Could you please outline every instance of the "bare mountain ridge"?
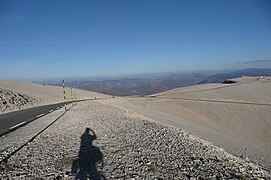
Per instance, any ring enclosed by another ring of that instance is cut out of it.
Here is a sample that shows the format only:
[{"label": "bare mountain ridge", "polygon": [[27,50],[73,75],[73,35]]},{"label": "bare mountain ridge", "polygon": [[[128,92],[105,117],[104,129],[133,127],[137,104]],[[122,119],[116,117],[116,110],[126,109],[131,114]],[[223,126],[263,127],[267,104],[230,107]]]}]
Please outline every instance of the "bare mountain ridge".
[{"label": "bare mountain ridge", "polygon": [[209,77],[205,80],[200,82],[199,84],[214,83],[221,83],[228,79],[237,78],[244,76],[270,76],[271,74],[271,69],[261,69],[253,68],[251,69],[247,69],[234,71],[229,73],[226,73],[216,74]]},{"label": "bare mountain ridge", "polygon": [[[69,86],[92,91],[113,95],[123,96],[136,95],[148,95],[158,93],[179,87],[183,87],[195,85],[199,84],[212,83],[221,83],[228,79],[234,78],[238,78],[244,76],[271,76],[271,69],[258,69],[255,68],[251,69],[247,69],[232,71],[232,72],[213,74],[215,73],[204,73],[200,72],[194,73],[185,73],[165,74],[161,74],[158,76],[154,76],[151,74],[136,77],[136,76],[121,77],[117,79],[90,80],[82,78],[66,80],[66,84]],[[58,81],[41,81],[38,83],[44,83],[54,85],[59,85],[60,80]]]},{"label": "bare mountain ridge", "polygon": [[14,92],[14,91],[2,89],[0,87],[0,114],[3,113],[12,111],[21,109],[22,107],[26,105],[35,103],[37,100],[30,96]]},{"label": "bare mountain ridge", "polygon": [[143,78],[126,78],[113,80],[93,81],[73,81],[67,82],[68,85],[87,90],[99,92],[107,94],[124,96],[127,95],[146,95],[160,92],[164,91],[178,87],[190,86],[196,84],[205,79],[208,75],[201,73],[183,73],[179,74],[175,74],[155,79]]}]

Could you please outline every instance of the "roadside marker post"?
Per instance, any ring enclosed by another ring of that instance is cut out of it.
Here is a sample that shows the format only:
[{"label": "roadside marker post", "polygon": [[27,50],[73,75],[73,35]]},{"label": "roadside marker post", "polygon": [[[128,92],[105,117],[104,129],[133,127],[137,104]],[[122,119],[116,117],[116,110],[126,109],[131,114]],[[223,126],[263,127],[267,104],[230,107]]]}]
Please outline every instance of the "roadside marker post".
[{"label": "roadside marker post", "polygon": [[73,94],[74,92],[73,97],[76,104],[76,94],[74,89]]},{"label": "roadside marker post", "polygon": [[73,92],[71,87],[71,98],[72,104],[74,104],[73,97],[74,99],[73,95]]},{"label": "roadside marker post", "polygon": [[65,110],[66,112],[67,108],[66,105],[67,107],[66,102],[66,96],[65,87],[64,80],[62,80],[62,84],[64,97],[64,103]]}]

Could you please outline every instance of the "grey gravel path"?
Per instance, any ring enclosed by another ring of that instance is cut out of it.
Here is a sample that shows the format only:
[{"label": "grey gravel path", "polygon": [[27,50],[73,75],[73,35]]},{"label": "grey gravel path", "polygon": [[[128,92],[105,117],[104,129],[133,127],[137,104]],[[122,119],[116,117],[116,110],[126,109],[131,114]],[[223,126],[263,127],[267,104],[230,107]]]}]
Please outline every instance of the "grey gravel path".
[{"label": "grey gravel path", "polygon": [[[181,130],[161,125],[156,123],[135,113],[126,111],[115,107],[104,105],[93,101],[91,102],[83,102],[74,107],[54,124],[10,159],[7,164],[1,164],[0,179],[83,179],[87,178],[96,179],[262,179],[270,179],[270,174],[251,163],[235,157],[221,149],[209,143]],[[24,133],[44,125],[50,121],[53,117],[48,118],[44,116],[45,120],[39,123],[37,121],[30,124],[0,139],[2,144],[8,144],[6,140],[14,138],[14,144],[19,144],[19,136],[26,137]],[[57,117],[58,113],[50,115]]]}]

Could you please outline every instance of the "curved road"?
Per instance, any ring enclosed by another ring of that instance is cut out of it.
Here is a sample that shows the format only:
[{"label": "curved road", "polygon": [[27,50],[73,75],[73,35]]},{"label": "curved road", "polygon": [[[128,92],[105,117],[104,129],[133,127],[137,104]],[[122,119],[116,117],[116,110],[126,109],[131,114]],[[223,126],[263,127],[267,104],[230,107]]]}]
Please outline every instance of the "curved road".
[{"label": "curved road", "polygon": [[[16,129],[29,123],[45,115],[50,113],[63,107],[65,103],[63,102],[59,103],[40,106],[26,109],[13,112],[7,113],[0,115],[0,136],[1,136],[15,130]],[[97,98],[95,99],[91,99],[77,100],[76,102],[92,100],[105,99],[103,98]],[[70,104],[72,102],[67,100],[66,104]]]},{"label": "curved road", "polygon": [[[64,106],[64,102],[62,102],[60,103],[47,105],[30,108],[13,112],[7,113],[0,115],[0,136],[1,136],[10,132],[30,122],[54,111]],[[72,102],[67,102],[67,104],[71,103]]]},{"label": "curved road", "polygon": [[[254,81],[242,82],[231,84],[221,84],[221,86],[217,87],[213,87],[209,88],[199,89],[187,91],[172,93],[168,93],[165,95],[172,95],[181,94],[190,93],[197,92],[206,91],[213,90],[222,89],[230,87],[237,86],[245,84],[254,83],[252,82],[257,82],[257,80],[252,80]],[[156,97],[163,96],[163,94],[156,93],[159,94],[152,97]]]},{"label": "curved road", "polygon": [[235,101],[219,100],[207,99],[191,98],[185,98],[179,97],[173,98],[175,97],[158,96],[157,97],[155,96],[149,96],[151,97],[146,97],[144,98],[149,98],[166,99],[170,99],[168,100],[173,99],[173,100],[176,99],[192,101],[198,101],[209,102],[222,103],[239,104],[252,105],[267,106],[271,106],[271,103],[261,103],[253,102],[239,101]]}]

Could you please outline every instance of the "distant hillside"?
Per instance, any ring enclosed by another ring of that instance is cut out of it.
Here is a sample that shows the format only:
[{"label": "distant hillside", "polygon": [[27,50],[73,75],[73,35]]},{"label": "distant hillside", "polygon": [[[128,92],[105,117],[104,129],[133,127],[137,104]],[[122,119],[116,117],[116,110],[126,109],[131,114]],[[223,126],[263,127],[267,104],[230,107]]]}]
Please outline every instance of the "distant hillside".
[{"label": "distant hillside", "polygon": [[201,81],[207,79],[208,75],[201,73],[178,73],[180,74],[175,74],[162,77],[156,79],[140,78],[127,78],[111,80],[95,81],[69,81],[65,84],[82,89],[94,91],[114,95],[118,95],[122,96],[129,95],[145,95],[152,94],[164,91],[178,87],[188,86],[197,84]]},{"label": "distant hillside", "polygon": [[255,69],[250,69],[238,70],[230,73],[226,73],[216,74],[209,77],[205,80],[200,82],[199,84],[212,83],[221,83],[228,79],[237,78],[243,76],[271,76],[271,69],[259,69],[253,68]]},{"label": "distant hillside", "polygon": [[[148,74],[135,77],[122,77],[110,79],[96,80],[91,80],[86,78],[70,79],[66,80],[65,83],[67,86],[74,87],[81,89],[93,91],[113,95],[123,96],[134,95],[146,95],[153,94],[165,91],[179,87],[191,86],[192,85],[208,83],[221,83],[227,79],[236,78],[243,76],[271,76],[271,69],[245,69],[226,73],[222,73],[213,75],[214,73],[211,75],[207,73],[188,73],[162,74],[156,75]],[[40,81],[39,83],[49,84],[54,85],[61,85],[60,80],[56,81]]]}]

